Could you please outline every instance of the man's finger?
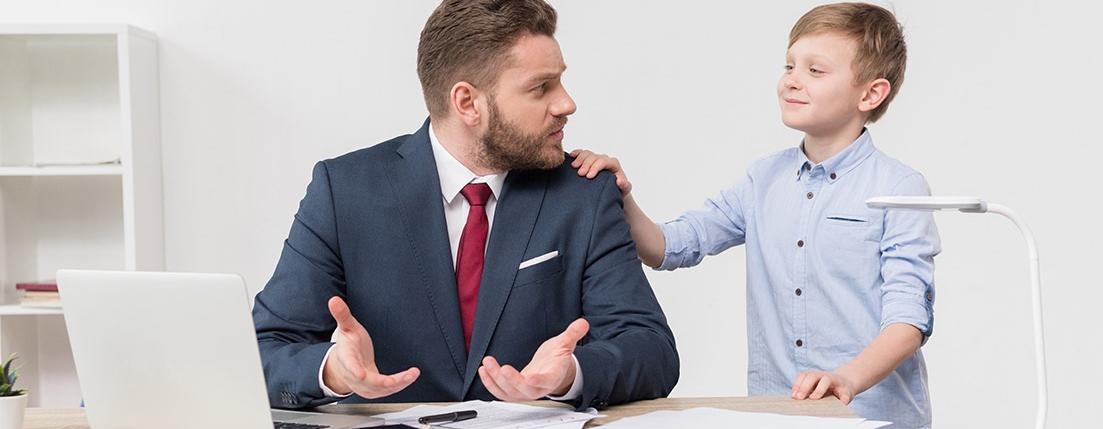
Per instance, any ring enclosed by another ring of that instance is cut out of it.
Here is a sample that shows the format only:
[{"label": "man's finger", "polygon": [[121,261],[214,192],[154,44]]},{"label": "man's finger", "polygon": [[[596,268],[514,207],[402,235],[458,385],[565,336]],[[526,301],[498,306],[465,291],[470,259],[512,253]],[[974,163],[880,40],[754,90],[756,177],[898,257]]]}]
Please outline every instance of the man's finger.
[{"label": "man's finger", "polygon": [[505,375],[500,366],[497,370],[491,368],[490,372],[491,376],[502,390],[514,401],[526,400],[528,398],[511,379]]},{"label": "man's finger", "polygon": [[500,400],[507,401],[511,400],[497,384],[489,374],[487,368],[485,366],[478,368],[478,372],[483,384],[490,393]]},{"label": "man's finger", "polygon": [[357,328],[362,328],[351,314],[350,309],[341,297],[333,296],[328,302],[329,311],[334,319],[337,323],[339,329],[347,333],[352,333],[356,332]]},{"label": "man's finger", "polygon": [[572,347],[576,344],[588,333],[589,328],[589,324],[584,318],[579,318],[570,324],[558,337],[562,341]]},{"label": "man's finger", "polygon": [[535,385],[525,376],[518,371],[513,367],[509,365],[501,366],[501,373],[522,396],[526,400],[532,400],[540,398],[546,394],[539,386]]},{"label": "man's finger", "polygon": [[402,372],[390,375],[374,374],[368,377],[367,382],[382,390],[388,391],[387,395],[392,394],[403,389],[411,384],[418,378],[420,371],[416,368],[410,368]]},{"label": "man's finger", "polygon": [[501,366],[498,363],[495,358],[487,356],[489,357],[484,358],[483,363],[488,375],[492,378],[505,395],[511,399],[509,400],[518,400],[522,398],[521,393],[513,386],[511,382],[502,372]]}]

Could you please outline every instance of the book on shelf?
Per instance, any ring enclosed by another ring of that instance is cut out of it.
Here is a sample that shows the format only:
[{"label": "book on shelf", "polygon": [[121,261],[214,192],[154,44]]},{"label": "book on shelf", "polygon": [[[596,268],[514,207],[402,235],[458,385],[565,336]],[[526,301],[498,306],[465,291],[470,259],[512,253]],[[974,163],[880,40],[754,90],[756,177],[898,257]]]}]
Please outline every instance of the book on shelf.
[{"label": "book on shelf", "polygon": [[48,280],[44,281],[28,282],[16,283],[16,289],[21,291],[46,292],[57,292],[58,290],[57,284],[55,280]]},{"label": "book on shelf", "polygon": [[28,282],[16,284],[17,290],[21,291],[20,301],[20,305],[24,307],[49,308],[61,308],[61,302],[56,281],[50,281]]}]

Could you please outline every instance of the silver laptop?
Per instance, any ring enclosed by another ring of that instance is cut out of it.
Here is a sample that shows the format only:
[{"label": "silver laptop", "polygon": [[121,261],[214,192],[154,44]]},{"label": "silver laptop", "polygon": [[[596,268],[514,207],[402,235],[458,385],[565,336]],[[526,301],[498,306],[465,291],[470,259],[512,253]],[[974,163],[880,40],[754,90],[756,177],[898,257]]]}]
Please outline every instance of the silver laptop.
[{"label": "silver laptop", "polygon": [[236,275],[59,270],[57,279],[76,368],[90,426],[97,429],[130,428],[161,428],[198,429],[225,428],[270,429],[274,426],[341,429],[380,426],[384,421],[372,417],[270,410],[254,328],[251,317],[248,293],[242,278]]}]

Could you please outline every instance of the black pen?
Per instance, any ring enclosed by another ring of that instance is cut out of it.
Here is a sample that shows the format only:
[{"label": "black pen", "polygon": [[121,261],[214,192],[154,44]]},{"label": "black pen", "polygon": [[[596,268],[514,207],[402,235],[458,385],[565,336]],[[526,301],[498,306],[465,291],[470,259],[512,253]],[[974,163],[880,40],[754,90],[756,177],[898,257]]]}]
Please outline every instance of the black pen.
[{"label": "black pen", "polygon": [[462,411],[426,416],[417,419],[420,424],[431,424],[462,421],[472,419],[477,416],[477,412],[474,410],[467,410]]}]

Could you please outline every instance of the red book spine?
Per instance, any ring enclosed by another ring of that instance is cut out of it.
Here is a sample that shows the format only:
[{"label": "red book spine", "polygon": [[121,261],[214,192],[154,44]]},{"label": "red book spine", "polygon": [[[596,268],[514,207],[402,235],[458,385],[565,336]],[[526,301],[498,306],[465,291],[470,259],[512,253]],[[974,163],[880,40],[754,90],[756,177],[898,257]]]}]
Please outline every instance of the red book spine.
[{"label": "red book spine", "polygon": [[56,281],[44,281],[42,282],[36,282],[16,283],[16,290],[39,292],[58,292]]}]

